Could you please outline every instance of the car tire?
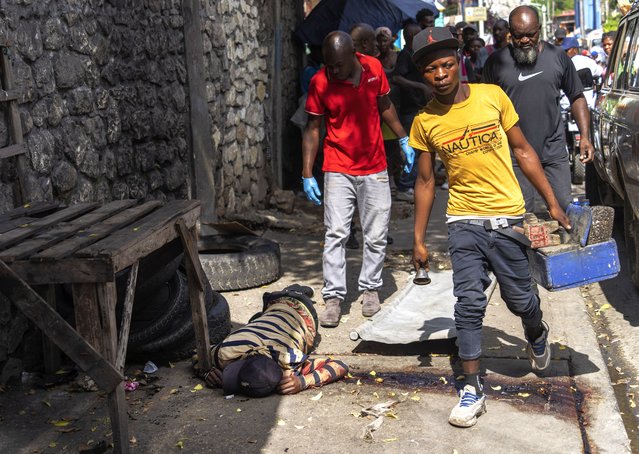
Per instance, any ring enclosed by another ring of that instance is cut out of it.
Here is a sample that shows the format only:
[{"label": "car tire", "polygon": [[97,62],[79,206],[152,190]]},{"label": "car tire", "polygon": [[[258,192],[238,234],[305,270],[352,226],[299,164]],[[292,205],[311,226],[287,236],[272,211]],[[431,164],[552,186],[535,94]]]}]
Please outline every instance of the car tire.
[{"label": "car tire", "polygon": [[[165,334],[143,345],[130,346],[132,353],[156,353],[165,356],[170,353],[174,353],[179,350],[186,351],[192,350],[195,345],[195,339],[191,311],[187,310],[172,320],[165,331]],[[205,294],[205,305],[207,312],[208,331],[211,344],[219,343],[230,333],[231,327],[229,305],[224,297],[207,286]]]},{"label": "car tire", "polygon": [[639,252],[638,248],[639,244],[639,220],[636,218],[628,201],[627,195],[624,204],[624,210],[623,214],[624,222],[624,234],[626,249],[628,256],[628,263],[631,279],[635,287],[639,288]]},{"label": "car tire", "polygon": [[580,185],[580,184],[584,183],[585,175],[586,172],[585,165],[576,155],[573,162],[572,183],[576,185]]},{"label": "car tire", "polygon": [[198,243],[198,247],[202,266],[214,290],[219,291],[225,291],[238,290],[261,286],[273,282],[281,277],[281,268],[280,249],[278,244],[270,240],[255,236],[229,235],[213,235],[201,237]]},{"label": "car tire", "polygon": [[157,289],[155,293],[149,298],[155,303],[150,305],[152,308],[159,307],[160,311],[154,310],[149,314],[148,306],[142,306],[141,310],[136,312],[135,309],[132,314],[131,333],[128,341],[130,345],[138,345],[143,344],[152,340],[165,331],[173,319],[178,316],[190,307],[187,279],[180,271],[176,271],[173,278],[165,283],[166,289]]},{"label": "car tire", "polygon": [[605,184],[601,179],[597,173],[597,171],[593,163],[586,163],[585,170],[585,191],[586,197],[589,201],[590,205],[602,205],[601,189],[600,186]]}]

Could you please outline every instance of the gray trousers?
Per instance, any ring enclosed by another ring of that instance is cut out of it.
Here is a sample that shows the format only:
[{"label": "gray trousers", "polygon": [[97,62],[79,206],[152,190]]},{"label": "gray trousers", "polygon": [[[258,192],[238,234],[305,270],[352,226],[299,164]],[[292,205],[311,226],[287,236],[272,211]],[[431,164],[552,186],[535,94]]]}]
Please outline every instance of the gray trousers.
[{"label": "gray trousers", "polygon": [[[541,163],[545,174],[562,209],[566,209],[572,200],[572,193],[570,164],[567,154],[564,156],[552,161]],[[546,207],[543,199],[525,176],[513,158],[513,166],[516,176],[521,188],[525,203],[526,212],[537,212],[544,211]]]},{"label": "gray trousers", "polygon": [[355,176],[338,173],[326,172],[324,176],[324,221],[326,230],[323,257],[323,268],[324,286],[322,293],[324,299],[336,297],[343,300],[347,294],[346,281],[346,268],[345,245],[350,233],[351,223],[356,205],[359,211],[363,236],[363,262],[358,281],[359,291],[378,289],[382,284],[382,272],[387,242],[388,227],[390,218],[391,197],[388,174],[385,170],[379,173],[361,176]]}]

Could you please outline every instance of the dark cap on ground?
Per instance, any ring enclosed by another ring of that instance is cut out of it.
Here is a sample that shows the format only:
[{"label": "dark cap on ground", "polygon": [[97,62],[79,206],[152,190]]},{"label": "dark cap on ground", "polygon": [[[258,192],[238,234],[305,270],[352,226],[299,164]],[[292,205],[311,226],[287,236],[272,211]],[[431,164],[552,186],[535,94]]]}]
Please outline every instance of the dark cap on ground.
[{"label": "dark cap on ground", "polygon": [[579,42],[577,38],[573,37],[566,37],[562,42],[561,46],[564,50],[568,50],[572,48],[577,48],[581,47]]},{"label": "dark cap on ground", "polygon": [[282,370],[279,364],[271,358],[261,355],[256,355],[245,359],[232,362],[223,369],[223,389],[225,395],[234,394],[241,394],[250,397],[264,397],[273,393],[282,378]]},{"label": "dark cap on ground", "polygon": [[567,30],[563,28],[559,27],[561,28],[556,29],[554,33],[554,37],[559,39],[566,38],[567,34]]},{"label": "dark cap on ground", "polygon": [[440,49],[448,48],[453,49],[458,49],[459,43],[457,39],[453,37],[450,30],[446,27],[428,27],[413,37],[413,46],[414,52],[412,57],[414,62],[417,63],[425,57],[428,54]]}]

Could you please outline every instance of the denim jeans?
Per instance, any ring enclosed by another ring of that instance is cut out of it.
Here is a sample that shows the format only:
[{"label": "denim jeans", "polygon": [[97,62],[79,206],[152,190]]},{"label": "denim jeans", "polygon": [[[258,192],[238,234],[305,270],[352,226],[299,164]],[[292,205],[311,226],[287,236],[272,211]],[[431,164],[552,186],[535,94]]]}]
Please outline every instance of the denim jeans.
[{"label": "denim jeans", "polygon": [[490,282],[488,272],[493,271],[499,284],[502,298],[511,312],[521,318],[525,327],[538,327],[542,319],[539,298],[532,288],[525,247],[497,231],[488,231],[482,226],[454,222],[448,225],[449,250],[453,269],[454,294],[457,299],[454,310],[459,355],[462,360],[473,360],[481,357],[481,340],[483,320],[487,304],[487,299],[484,292]]},{"label": "denim jeans", "polygon": [[357,205],[361,222],[363,237],[363,260],[358,282],[359,291],[378,289],[382,284],[382,271],[386,248],[388,227],[390,218],[391,197],[387,170],[379,173],[361,176],[354,176],[326,171],[324,179],[324,221],[326,229],[323,257],[323,268],[324,286],[322,293],[324,299],[336,297],[343,300],[346,295],[346,271],[345,244],[349,236],[354,210]]}]

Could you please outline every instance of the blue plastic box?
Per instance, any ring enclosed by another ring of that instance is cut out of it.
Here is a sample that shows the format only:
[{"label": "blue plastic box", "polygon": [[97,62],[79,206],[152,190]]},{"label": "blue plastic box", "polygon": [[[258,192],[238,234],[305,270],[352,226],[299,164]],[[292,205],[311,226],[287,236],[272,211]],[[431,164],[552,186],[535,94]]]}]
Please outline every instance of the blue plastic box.
[{"label": "blue plastic box", "polygon": [[530,269],[532,277],[538,284],[551,291],[562,290],[580,286],[612,278],[618,275],[620,267],[616,242],[612,239],[608,241],[563,252],[551,253],[546,255],[537,250],[528,250]]}]

